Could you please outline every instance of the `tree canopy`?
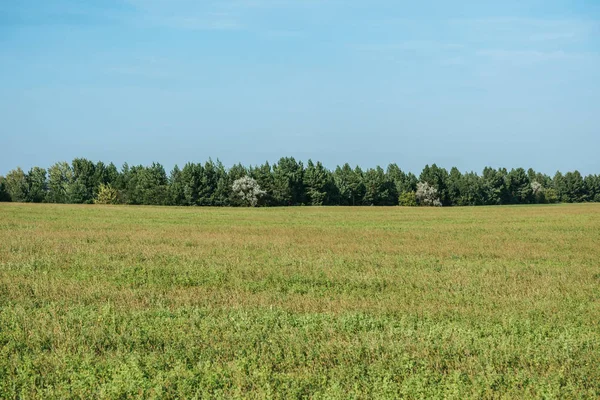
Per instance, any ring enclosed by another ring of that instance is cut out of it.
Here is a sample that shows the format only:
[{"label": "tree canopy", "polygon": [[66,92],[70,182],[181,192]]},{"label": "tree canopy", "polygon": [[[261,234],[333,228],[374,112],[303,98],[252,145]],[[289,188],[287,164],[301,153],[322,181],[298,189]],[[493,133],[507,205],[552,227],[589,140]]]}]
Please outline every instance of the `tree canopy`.
[{"label": "tree canopy", "polygon": [[[449,171],[434,164],[425,166],[419,175],[404,171],[396,164],[389,164],[386,169],[378,166],[364,170],[358,166],[353,167],[347,163],[330,170],[318,161],[309,160],[306,164],[291,157],[283,157],[278,162],[252,166],[235,165],[228,169],[219,161],[208,160],[204,163],[187,163],[181,168],[175,166],[168,175],[161,163],[155,162],[148,166],[124,164],[120,170],[112,163],[94,162],[84,158],[77,158],[70,162],[58,162],[46,169],[35,166],[25,173],[19,166],[0,178],[0,201],[61,203],[199,206],[235,206],[250,205],[273,206],[312,205],[368,206],[421,205],[462,206],[567,202],[600,202],[600,175],[582,176],[579,171],[556,172],[553,177],[531,169],[517,168],[512,169],[485,167],[480,175],[472,171],[463,173],[454,167]],[[249,200],[248,188],[260,194],[260,201]]]}]

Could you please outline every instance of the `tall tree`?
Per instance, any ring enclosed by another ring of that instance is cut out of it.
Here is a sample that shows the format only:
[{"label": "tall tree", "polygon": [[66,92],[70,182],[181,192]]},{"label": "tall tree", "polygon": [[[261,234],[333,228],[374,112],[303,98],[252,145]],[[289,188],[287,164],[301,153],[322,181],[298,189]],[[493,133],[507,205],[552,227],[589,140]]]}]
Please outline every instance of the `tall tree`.
[{"label": "tall tree", "polygon": [[585,177],[584,182],[586,188],[586,192],[588,193],[588,201],[600,202],[600,175],[589,175]]},{"label": "tall tree", "polygon": [[303,176],[304,170],[302,162],[298,162],[292,157],[283,157],[273,166],[274,186],[273,196],[278,205],[299,205],[304,203],[305,199],[305,191],[303,181]]},{"label": "tall tree", "polygon": [[453,167],[450,172],[448,177],[447,182],[448,197],[449,205],[466,205],[465,202],[466,202],[462,195],[465,190],[463,176],[461,172],[455,167]]},{"label": "tall tree", "polygon": [[72,183],[73,179],[73,172],[70,165],[66,162],[57,162],[48,169],[48,188],[47,201],[51,203],[69,203],[69,197],[68,193],[69,187]]},{"label": "tall tree", "polygon": [[256,180],[259,186],[265,193],[262,198],[261,203],[267,206],[277,205],[277,202],[274,196],[275,190],[275,180],[272,168],[267,160],[263,165],[256,167],[250,168],[248,172],[249,176]]},{"label": "tall tree", "polygon": [[255,207],[259,204],[260,199],[265,193],[259,186],[257,182],[252,177],[245,176],[234,181],[232,185],[232,190],[233,196],[239,198],[239,204],[245,206]]},{"label": "tall tree", "polygon": [[441,202],[445,206],[450,205],[449,195],[447,187],[448,173],[446,169],[438,167],[435,163],[430,166],[427,164],[421,173],[419,180],[422,182],[428,183],[429,185],[437,190],[437,193]]},{"label": "tall tree", "polygon": [[140,169],[139,178],[137,181],[137,186],[135,191],[138,203],[146,205],[164,205],[168,204],[168,196],[167,185],[168,181],[166,173],[163,166],[159,163],[153,162],[151,166]]},{"label": "tall tree", "polygon": [[183,185],[184,199],[184,204],[190,206],[194,205],[198,205],[198,201],[200,184],[203,172],[203,168],[201,164],[187,163],[184,167],[181,172],[181,180]]},{"label": "tall tree", "polygon": [[478,176],[475,172],[469,172],[463,175],[462,184],[460,190],[460,197],[458,205],[465,206],[472,206],[481,205],[485,204],[485,191],[482,178]]},{"label": "tall tree", "polygon": [[6,178],[0,175],[0,202],[10,202],[11,200],[10,195],[6,187]]},{"label": "tall tree", "polygon": [[564,176],[564,191],[565,201],[570,203],[588,201],[588,195],[586,191],[586,187],[583,178],[578,170],[571,172],[567,172]]},{"label": "tall tree", "polygon": [[201,172],[199,183],[198,192],[198,197],[197,204],[201,206],[213,206],[213,196],[216,189],[217,184],[216,169],[214,163],[209,159],[200,170]]},{"label": "tall tree", "polygon": [[351,183],[354,172],[348,163],[346,163],[341,167],[337,166],[333,174],[334,183],[339,194],[338,199],[338,205],[355,205],[357,195],[353,192]]},{"label": "tall tree", "polygon": [[362,205],[363,198],[365,194],[365,187],[363,179],[364,175],[362,169],[358,166],[354,169],[347,163],[340,168],[338,165],[334,173],[334,182],[339,199],[338,204],[356,206]]},{"label": "tall tree", "polygon": [[323,165],[319,162],[315,164],[309,159],[303,178],[305,188],[306,186],[307,199],[310,205],[320,205],[329,204],[333,189],[333,179],[330,172],[325,169]]},{"label": "tall tree", "polygon": [[143,201],[142,185],[139,184],[145,169],[142,165],[132,166],[124,165],[122,173],[122,180],[120,184],[125,186],[119,193],[121,199],[120,201],[126,204],[133,205],[137,205],[144,204]]},{"label": "tall tree", "polygon": [[381,206],[398,204],[398,195],[393,182],[388,180],[384,171],[381,167],[377,166],[378,167],[369,169],[363,174],[363,180],[365,191],[363,198],[363,204],[368,205],[376,205]]},{"label": "tall tree", "polygon": [[506,185],[510,194],[509,204],[528,204],[533,202],[533,192],[529,178],[526,172],[523,168],[517,168],[511,170],[506,177]]},{"label": "tall tree", "polygon": [[93,183],[93,194],[96,198],[99,190],[100,185],[110,185],[112,188],[117,186],[117,182],[119,177],[119,173],[116,167],[113,163],[106,165],[101,161],[100,161],[95,164],[94,170]]},{"label": "tall tree", "polygon": [[507,173],[505,169],[501,169],[497,170],[490,167],[484,167],[482,179],[485,201],[485,205],[495,205],[506,204],[509,198],[505,178]]},{"label": "tall tree", "polygon": [[185,201],[184,184],[182,178],[182,172],[176,164],[170,174],[168,184],[168,197],[170,205],[180,206],[185,205]]},{"label": "tall tree", "polygon": [[47,191],[46,170],[42,168],[38,167],[33,167],[28,173],[26,177],[27,185],[27,192],[26,201],[30,202],[39,203],[43,202],[46,198]]},{"label": "tall tree", "polygon": [[567,193],[566,186],[563,174],[559,171],[557,171],[554,176],[552,182],[552,187],[556,193],[559,202],[568,202],[568,198]]},{"label": "tall tree", "polygon": [[26,174],[24,172],[19,166],[16,169],[9,171],[5,178],[5,182],[6,190],[10,196],[11,200],[14,202],[26,202],[28,195],[28,186]]},{"label": "tall tree", "polygon": [[93,162],[84,158],[77,158],[72,161],[73,179],[70,190],[70,201],[74,203],[92,203],[97,189],[96,172],[96,167]]},{"label": "tall tree", "polygon": [[232,189],[233,181],[230,177],[226,169],[220,160],[217,159],[217,162],[215,164],[215,170],[216,186],[213,195],[213,206],[227,206],[231,205]]},{"label": "tall tree", "polygon": [[418,180],[414,174],[410,173],[406,173],[401,170],[396,164],[390,164],[387,168],[386,173],[387,179],[394,184],[397,196],[396,197],[401,195],[404,193],[411,193],[415,192]]},{"label": "tall tree", "polygon": [[[227,172],[228,183],[229,182],[231,183],[230,187],[232,187],[235,181],[244,177],[250,177],[251,175],[250,170],[242,165],[243,164],[239,163],[232,166]],[[229,190],[229,195],[228,204],[232,206],[242,206],[243,202],[241,198],[232,191],[234,190]],[[265,192],[262,197],[264,199],[267,197]]]}]

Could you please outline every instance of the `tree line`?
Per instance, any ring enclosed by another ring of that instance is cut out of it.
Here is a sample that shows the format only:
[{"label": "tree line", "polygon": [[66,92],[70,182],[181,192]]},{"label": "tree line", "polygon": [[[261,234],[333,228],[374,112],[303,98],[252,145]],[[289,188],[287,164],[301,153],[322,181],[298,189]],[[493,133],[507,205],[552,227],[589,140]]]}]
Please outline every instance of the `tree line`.
[{"label": "tree line", "polygon": [[93,162],[84,158],[76,158],[71,163],[59,162],[48,168],[34,167],[27,172],[17,168],[0,177],[0,201],[54,203],[198,206],[239,206],[248,204],[238,191],[233,190],[234,183],[242,178],[250,178],[257,187],[252,189],[260,195],[251,205],[269,206],[322,205],[359,206],[409,206],[424,205],[457,206],[551,203],[600,202],[600,175],[583,176],[577,171],[564,173],[558,172],[552,177],[531,169],[517,168],[511,169],[486,167],[481,174],[470,172],[463,173],[454,167],[449,171],[434,164],[425,166],[419,176],[402,170],[394,163],[385,168],[379,167],[363,169],[345,164],[329,171],[321,162],[308,161],[306,165],[292,157],[284,157],[272,165],[267,162],[261,165],[246,167],[238,163],[227,170],[221,162],[188,163],[182,168],[175,166],[168,175],[161,164],[129,166],[126,162],[119,170],[113,163]]}]

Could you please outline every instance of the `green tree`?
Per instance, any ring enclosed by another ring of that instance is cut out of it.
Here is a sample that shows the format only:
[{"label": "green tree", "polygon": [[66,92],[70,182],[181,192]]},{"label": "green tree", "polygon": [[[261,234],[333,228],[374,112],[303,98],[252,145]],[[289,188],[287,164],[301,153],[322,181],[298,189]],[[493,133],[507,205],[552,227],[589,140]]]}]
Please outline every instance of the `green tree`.
[{"label": "green tree", "polygon": [[118,192],[118,202],[124,204],[137,204],[135,201],[133,192],[136,185],[138,166],[130,167],[126,161],[122,167],[121,171],[114,186]]},{"label": "green tree", "polygon": [[182,170],[181,175],[182,185],[183,183],[184,201],[185,205],[198,205],[198,202],[200,182],[203,172],[203,168],[201,164],[187,163]]},{"label": "green tree", "polygon": [[209,159],[200,170],[201,171],[198,189],[198,197],[197,204],[201,206],[212,206],[214,199],[213,199],[217,184],[217,178],[215,164]]},{"label": "green tree", "polygon": [[[227,172],[228,182],[231,182],[231,187],[235,181],[243,177],[247,176],[251,177],[252,175],[249,168],[244,167],[242,164],[239,163],[232,166]],[[232,206],[243,206],[241,199],[231,190],[229,190],[229,195],[228,204]],[[262,196],[264,200],[266,197],[266,193]]]},{"label": "green tree", "polygon": [[10,195],[8,192],[6,185],[6,178],[0,175],[0,202],[10,202],[11,200]]},{"label": "green tree", "polygon": [[93,162],[84,158],[77,158],[72,161],[73,179],[71,186],[72,186],[68,191],[71,197],[69,202],[76,203],[92,203],[95,195],[97,183],[96,180],[96,167]]},{"label": "green tree", "polygon": [[449,205],[466,205],[466,199],[462,197],[466,189],[465,184],[462,173],[456,167],[452,167],[452,168],[447,179],[447,185],[448,197]]},{"label": "green tree", "polygon": [[386,175],[387,179],[393,183],[395,187],[396,194],[401,195],[402,193],[406,193],[415,192],[418,180],[414,174],[410,173],[406,173],[401,170],[396,164],[391,164],[387,166]]},{"label": "green tree", "polygon": [[353,170],[347,162],[341,167],[337,167],[333,175],[335,185],[339,200],[338,204],[355,206],[362,205],[362,200],[365,195],[365,187],[363,179],[363,171],[358,166]]},{"label": "green tree", "polygon": [[45,169],[38,167],[33,167],[26,176],[27,186],[27,192],[26,201],[35,203],[39,203],[43,202],[46,198],[47,192],[47,184],[46,177],[47,173]]},{"label": "green tree", "polygon": [[589,201],[600,202],[600,175],[589,175],[585,177],[584,182]]},{"label": "green tree", "polygon": [[28,186],[26,174],[24,172],[19,166],[16,169],[9,171],[5,178],[5,184],[6,190],[10,196],[10,197],[13,202],[26,202],[28,195]]},{"label": "green tree", "polygon": [[463,174],[460,187],[460,196],[456,205],[465,206],[473,206],[485,204],[485,191],[483,181],[484,180],[474,172],[470,172]]},{"label": "green tree", "polygon": [[511,170],[506,177],[506,184],[510,197],[509,204],[528,204],[533,202],[533,192],[529,178],[526,172],[523,168],[517,168]]},{"label": "green tree", "polygon": [[564,176],[564,195],[567,202],[572,203],[585,202],[588,198],[586,190],[586,186],[583,178],[577,170],[573,172],[567,172]]},{"label": "green tree", "polygon": [[151,166],[147,167],[142,167],[139,171],[139,175],[136,183],[135,194],[137,204],[150,205],[164,205],[168,204],[168,181],[166,173],[163,166],[159,163],[153,162]]},{"label": "green tree", "polygon": [[420,175],[419,180],[424,183],[428,183],[432,187],[436,189],[439,199],[444,206],[451,205],[448,192],[447,183],[448,177],[448,173],[446,169],[438,167],[436,164],[430,166],[426,165]]},{"label": "green tree", "polygon": [[552,183],[552,187],[555,191],[559,202],[569,202],[567,191],[566,184],[563,174],[559,171],[557,171],[553,178]]},{"label": "green tree", "polygon": [[355,205],[355,195],[352,191],[350,186],[351,176],[354,172],[348,163],[345,163],[343,167],[337,166],[333,174],[333,178],[337,191],[338,195],[338,205]]},{"label": "green tree", "polygon": [[363,174],[363,181],[365,190],[363,198],[363,204],[368,205],[388,206],[397,204],[397,193],[394,183],[388,180],[384,171],[381,167],[377,166],[378,167],[369,169]]},{"label": "green tree", "polygon": [[256,180],[262,191],[266,191],[261,200],[261,203],[267,206],[277,205],[276,199],[274,198],[275,186],[275,180],[272,168],[268,162],[264,162],[266,163],[257,167],[253,167],[249,169],[249,176]]},{"label": "green tree", "polygon": [[303,178],[304,170],[302,162],[298,162],[292,157],[282,157],[273,167],[274,186],[273,191],[273,196],[277,205],[300,205],[304,203],[305,199],[305,190],[303,182]]},{"label": "green tree", "polygon": [[180,206],[185,205],[185,201],[184,184],[182,178],[182,172],[176,164],[170,174],[168,182],[168,200],[170,205]]},{"label": "green tree", "polygon": [[490,167],[484,167],[482,179],[484,196],[486,205],[494,205],[507,204],[509,197],[505,179],[507,173],[505,169],[501,169],[497,170]]},{"label": "green tree", "polygon": [[115,187],[119,178],[119,173],[116,167],[113,163],[106,165],[100,161],[95,164],[94,173],[92,185],[94,195],[97,195],[100,185],[111,185],[111,187]]},{"label": "green tree", "polygon": [[319,161],[315,164],[310,160],[309,160],[305,171],[303,177],[309,204],[318,206],[326,204],[330,204],[330,196],[333,190],[333,179],[330,172],[326,170],[324,166]]},{"label": "green tree", "polygon": [[213,206],[227,206],[231,205],[232,187],[233,181],[221,161],[217,159],[217,161],[215,164],[216,186],[213,195]]},{"label": "green tree", "polygon": [[69,203],[69,187],[72,183],[73,179],[73,172],[70,166],[67,162],[57,162],[48,169],[48,188],[47,201],[51,203]]}]

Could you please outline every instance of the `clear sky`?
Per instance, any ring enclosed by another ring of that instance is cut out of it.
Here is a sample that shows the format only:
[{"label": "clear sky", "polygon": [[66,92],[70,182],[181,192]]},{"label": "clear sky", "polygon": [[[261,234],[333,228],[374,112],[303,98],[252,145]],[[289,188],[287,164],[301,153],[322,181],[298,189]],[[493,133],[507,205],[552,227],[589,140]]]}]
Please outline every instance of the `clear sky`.
[{"label": "clear sky", "polygon": [[80,157],[108,162],[138,164],[161,162],[168,170],[175,164],[219,158],[227,167],[235,163],[255,164],[285,156],[322,161],[329,168],[344,162],[368,167],[396,162],[402,169],[418,173],[426,163],[480,172],[484,166],[531,167],[546,173],[579,169],[583,174],[600,173],[600,0],[458,0],[454,1],[348,0],[1,0],[0,5],[0,175],[17,166],[26,169]]}]

